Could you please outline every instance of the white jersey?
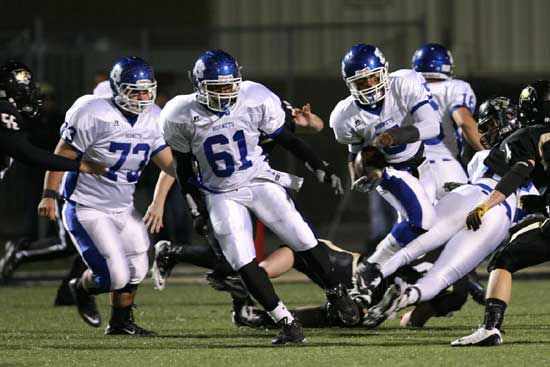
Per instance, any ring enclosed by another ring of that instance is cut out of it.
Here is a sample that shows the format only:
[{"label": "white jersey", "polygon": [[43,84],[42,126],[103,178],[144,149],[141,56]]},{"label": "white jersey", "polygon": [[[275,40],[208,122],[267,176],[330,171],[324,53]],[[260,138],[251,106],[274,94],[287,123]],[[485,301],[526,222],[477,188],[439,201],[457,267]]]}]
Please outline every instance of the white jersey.
[{"label": "white jersey", "polygon": [[442,81],[429,83],[425,84],[431,94],[431,103],[438,115],[441,126],[441,132],[439,136],[424,141],[426,155],[429,159],[438,158],[458,157],[462,152],[463,147],[462,132],[460,128],[456,126],[452,117],[452,113],[457,109],[461,107],[467,108],[473,115],[476,107],[476,96],[469,83],[456,79],[449,79]]},{"label": "white jersey", "polygon": [[[490,191],[494,189],[501,177],[495,174],[490,178],[483,177],[488,170],[488,168],[484,163],[484,161],[490,153],[490,150],[484,150],[476,153],[472,158],[468,165],[468,173],[472,184],[480,186],[485,186],[491,189]],[[509,204],[507,210],[510,209],[512,214],[511,218],[513,222],[519,221],[525,214],[519,207],[519,200],[515,200],[511,194],[506,200]],[[531,182],[527,186],[521,187],[516,191],[516,197],[518,198],[524,195],[540,195],[540,193]],[[512,205],[512,203],[517,203],[516,205]]]},{"label": "white jersey", "polygon": [[[412,113],[421,106],[429,102],[429,94],[424,85],[425,81],[422,75],[412,70],[404,69],[389,74],[389,81],[382,107],[379,111],[370,111],[359,106],[352,95],[337,104],[330,116],[330,125],[338,142],[348,145],[351,152],[358,153],[364,146],[372,145],[373,141],[383,132],[391,128],[409,125],[413,123]],[[421,145],[420,141],[412,143],[393,147],[388,147],[381,149],[388,163],[396,163],[403,162],[413,157],[418,151]]]},{"label": "white jersey", "polygon": [[168,102],[160,114],[166,140],[172,148],[183,153],[192,153],[198,162],[203,189],[215,192],[223,192],[237,189],[247,184],[262,172],[270,168],[258,143],[262,133],[268,136],[276,136],[282,129],[285,122],[285,114],[279,98],[263,85],[249,81],[242,82],[238,99],[228,115],[214,114],[197,102],[195,94],[177,96]]},{"label": "white jersey", "polygon": [[159,122],[160,107],[154,105],[146,112],[139,115],[133,126],[115,105],[111,98],[89,95],[78,98],[66,115],[65,122],[61,128],[61,137],[70,145],[82,154],[82,159],[100,163],[110,167],[107,176],[103,176],[72,172],[65,174],[63,184],[63,195],[69,200],[85,206],[111,211],[123,211],[133,205],[133,195],[136,183],[143,169],[151,157],[166,147]]}]

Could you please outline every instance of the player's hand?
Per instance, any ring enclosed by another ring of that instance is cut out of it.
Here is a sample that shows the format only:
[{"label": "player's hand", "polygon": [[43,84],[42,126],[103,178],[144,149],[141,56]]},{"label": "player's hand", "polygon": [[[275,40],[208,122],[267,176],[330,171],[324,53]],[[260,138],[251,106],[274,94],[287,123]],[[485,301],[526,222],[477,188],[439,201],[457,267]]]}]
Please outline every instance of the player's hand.
[{"label": "player's hand", "polygon": [[464,185],[464,183],[456,182],[445,182],[443,186],[444,190],[447,192],[449,192],[463,185]]},{"label": "player's hand", "polygon": [[351,189],[361,193],[365,193],[370,191],[378,186],[382,180],[382,170],[377,168],[369,167],[367,169],[367,175],[362,176],[353,182]]},{"label": "player's hand", "polygon": [[302,109],[296,108],[292,108],[292,115],[294,118],[294,123],[298,126],[306,128],[310,128],[318,132],[319,132],[323,129],[324,125],[323,121],[320,117],[315,114],[311,112],[311,107],[309,103],[308,103],[301,108]]},{"label": "player's hand", "polygon": [[38,215],[43,217],[47,217],[49,220],[54,221],[56,220],[56,200],[53,198],[43,198],[40,202],[38,206]]},{"label": "player's hand", "polygon": [[332,172],[332,168],[327,163],[323,169],[319,169],[315,170],[315,174],[317,179],[319,183],[329,183],[334,191],[335,195],[342,195],[344,192],[342,182],[340,178]]},{"label": "player's hand", "polygon": [[385,131],[381,134],[374,140],[373,145],[375,146],[388,147],[396,145],[394,137],[392,136],[390,132],[386,131]]},{"label": "player's hand", "polygon": [[193,227],[196,233],[203,236],[207,235],[209,231],[208,226],[208,219],[203,216],[204,215],[200,215],[193,218]]},{"label": "player's hand", "polygon": [[466,225],[469,230],[477,231],[480,227],[482,222],[482,218],[489,209],[488,205],[482,204],[481,204],[471,211],[468,214],[466,221]]},{"label": "player's hand", "polygon": [[160,232],[160,229],[164,227],[163,222],[163,216],[164,208],[159,205],[151,204],[148,208],[143,218],[146,227],[151,234],[158,233]]},{"label": "player's hand", "polygon": [[107,167],[101,164],[89,161],[80,161],[79,171],[83,173],[87,173],[101,175],[105,175],[107,172]]}]

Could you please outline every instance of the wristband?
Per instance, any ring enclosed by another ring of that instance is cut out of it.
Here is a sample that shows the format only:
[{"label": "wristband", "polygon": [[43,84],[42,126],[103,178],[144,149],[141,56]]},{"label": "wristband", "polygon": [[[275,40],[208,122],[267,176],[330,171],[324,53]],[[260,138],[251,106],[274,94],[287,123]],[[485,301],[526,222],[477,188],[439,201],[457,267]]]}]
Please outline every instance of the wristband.
[{"label": "wristband", "polygon": [[42,198],[51,198],[56,199],[57,197],[57,192],[54,190],[48,189],[44,189],[42,194]]}]

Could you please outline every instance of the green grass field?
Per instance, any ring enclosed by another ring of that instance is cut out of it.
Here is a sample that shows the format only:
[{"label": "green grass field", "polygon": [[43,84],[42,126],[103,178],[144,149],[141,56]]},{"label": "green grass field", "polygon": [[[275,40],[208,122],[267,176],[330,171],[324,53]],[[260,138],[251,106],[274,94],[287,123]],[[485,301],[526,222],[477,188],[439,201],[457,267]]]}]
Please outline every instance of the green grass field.
[{"label": "green grass field", "polygon": [[[272,366],[397,366],[550,366],[550,281],[535,281],[517,281],[514,285],[513,303],[508,310],[505,323],[505,344],[500,347],[456,349],[448,345],[452,339],[469,333],[480,321],[483,308],[471,301],[452,318],[437,318],[430,321],[425,329],[417,330],[404,330],[399,328],[397,320],[389,321],[376,331],[353,329],[307,329],[307,344],[288,347],[272,347],[269,342],[275,332],[233,327],[230,317],[230,303],[227,295],[199,285],[171,285],[163,292],[154,291],[149,283],[141,286],[135,318],[141,325],[158,331],[162,336],[155,338],[104,337],[103,328],[93,329],[82,322],[72,307],[55,308],[51,306],[55,291],[55,287],[0,287],[0,366],[78,366]],[[323,298],[320,290],[312,284],[277,284],[277,290],[288,306],[320,304]],[[98,297],[105,323],[109,315],[107,296]]]}]

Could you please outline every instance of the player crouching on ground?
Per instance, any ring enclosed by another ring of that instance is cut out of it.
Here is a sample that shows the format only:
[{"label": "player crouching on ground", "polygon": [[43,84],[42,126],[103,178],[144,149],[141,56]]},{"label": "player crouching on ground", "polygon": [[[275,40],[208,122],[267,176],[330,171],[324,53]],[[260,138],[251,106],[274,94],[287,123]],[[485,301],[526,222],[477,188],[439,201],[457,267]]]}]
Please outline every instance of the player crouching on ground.
[{"label": "player crouching on ground", "polygon": [[138,285],[147,275],[149,239],[141,216],[133,206],[133,194],[142,170],[151,158],[159,168],[174,176],[172,153],[165,143],[158,123],[160,110],[154,103],[157,85],[152,67],[139,57],[125,57],[115,63],[109,75],[113,96],[101,96],[87,95],[78,99],[69,110],[61,130],[61,139],[56,148],[56,153],[74,159],[81,156],[104,164],[110,167],[105,176],[86,174],[66,174],[48,171],[46,175],[43,199],[39,206],[39,214],[55,219],[55,196],[63,178],[63,195],[67,201],[63,211],[63,222],[84,261],[89,268],[80,278],[71,280],[69,284],[80,314],[86,323],[97,328],[101,321],[92,295],[112,292],[112,313],[105,335],[135,335],[148,336],[157,334],[135,324],[132,310]]}]

